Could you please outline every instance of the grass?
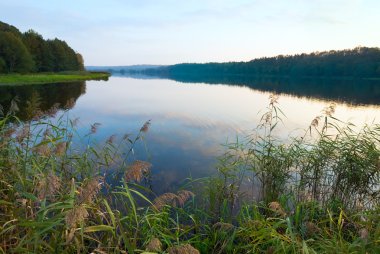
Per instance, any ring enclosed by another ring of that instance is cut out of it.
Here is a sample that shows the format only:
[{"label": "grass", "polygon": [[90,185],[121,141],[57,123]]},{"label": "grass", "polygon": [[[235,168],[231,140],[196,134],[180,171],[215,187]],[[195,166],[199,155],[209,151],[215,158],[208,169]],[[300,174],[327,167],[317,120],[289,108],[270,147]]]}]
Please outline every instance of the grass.
[{"label": "grass", "polygon": [[281,111],[277,106],[277,97],[273,96],[259,126],[251,135],[238,142],[227,144],[225,153],[219,160],[215,175],[205,179],[190,179],[176,192],[155,195],[144,184],[144,180],[149,180],[150,172],[155,167],[148,162],[136,160],[134,148],[148,134],[150,121],[146,122],[135,135],[125,135],[117,139],[112,136],[103,144],[94,141],[99,124],[90,125],[88,134],[81,136],[76,131],[76,121],[71,121],[67,112],[58,112],[57,121],[41,118],[28,122],[19,122],[11,112],[0,118],[0,253],[243,253],[380,253],[380,209],[379,205],[380,153],[380,126],[375,125],[356,130],[352,125],[342,123],[333,118],[334,106],[326,108],[321,116],[317,116],[301,136],[290,138],[286,143],[276,138],[275,131],[281,124]]},{"label": "grass", "polygon": [[0,85],[13,85],[34,84],[54,83],[71,82],[89,80],[107,80],[111,74],[103,72],[95,72],[79,71],[77,72],[70,72],[48,73],[22,74],[0,74]]}]

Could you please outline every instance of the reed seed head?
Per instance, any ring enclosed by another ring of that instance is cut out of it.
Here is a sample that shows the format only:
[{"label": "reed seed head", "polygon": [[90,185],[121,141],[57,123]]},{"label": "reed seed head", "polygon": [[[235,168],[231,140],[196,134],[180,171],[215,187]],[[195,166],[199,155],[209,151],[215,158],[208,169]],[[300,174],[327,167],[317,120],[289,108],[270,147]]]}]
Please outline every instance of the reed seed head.
[{"label": "reed seed head", "polygon": [[285,217],[286,215],[286,213],[282,207],[281,204],[275,201],[274,202],[270,202],[269,204],[269,208],[274,212],[279,215]]},{"label": "reed seed head", "polygon": [[189,244],[183,244],[185,245],[175,246],[171,247],[167,249],[168,253],[171,254],[200,254],[200,252],[192,246]]},{"label": "reed seed head", "polygon": [[48,144],[40,144],[42,145],[37,145],[37,146],[33,148],[33,151],[42,156],[47,157],[51,155],[51,150]]},{"label": "reed seed head", "polygon": [[18,131],[16,135],[16,140],[20,143],[30,135],[30,125],[26,124],[21,128],[22,129]]},{"label": "reed seed head", "polygon": [[333,103],[323,109],[323,112],[326,116],[330,117],[335,113],[336,105]]},{"label": "reed seed head", "polygon": [[11,102],[11,104],[9,110],[10,113],[15,113],[19,111],[19,107],[18,107],[17,103],[19,100],[18,96],[17,98],[16,96]]},{"label": "reed seed head", "polygon": [[51,198],[58,192],[61,187],[61,179],[57,176],[54,174],[50,172],[47,176],[39,175],[40,180],[39,180],[35,189],[37,196],[40,200],[47,198]]},{"label": "reed seed head", "polygon": [[314,128],[318,127],[321,116],[316,116],[318,117],[315,117],[312,121],[310,125],[313,127],[316,127]]},{"label": "reed seed head", "polygon": [[148,122],[147,120],[141,128],[140,131],[145,133],[148,132],[151,122],[151,120],[148,120]]},{"label": "reed seed head", "polygon": [[73,239],[74,238],[76,229],[75,228],[71,228],[71,230],[70,228],[66,236],[66,240],[65,244],[68,245]]},{"label": "reed seed head", "polygon": [[142,178],[147,174],[150,172],[150,168],[152,167],[152,164],[148,162],[145,161],[135,160],[132,165],[129,166],[125,174],[125,177],[126,181],[132,181],[141,182]]},{"label": "reed seed head", "polygon": [[176,193],[178,194],[170,193],[165,193],[156,198],[153,202],[153,206],[158,210],[161,210],[164,206],[168,205],[173,207],[182,206],[184,205],[187,200],[196,195],[192,192],[187,190],[182,190],[178,192]]},{"label": "reed seed head", "polygon": [[92,124],[91,126],[90,133],[92,134],[96,133],[98,129],[101,124],[96,122],[97,123]]},{"label": "reed seed head", "polygon": [[62,142],[58,143],[56,147],[54,153],[56,154],[54,155],[61,156],[64,154],[65,154],[67,146],[67,142]]},{"label": "reed seed head", "polygon": [[177,195],[173,193],[165,193],[154,199],[153,204],[154,207],[158,210],[163,210],[161,209],[167,205],[169,205],[175,207],[176,207],[177,203]]},{"label": "reed seed head", "polygon": [[181,190],[177,192],[177,197],[178,203],[180,206],[184,206],[185,202],[191,198],[195,196],[196,195],[192,192],[187,190]]},{"label": "reed seed head", "polygon": [[94,199],[101,188],[101,185],[100,180],[102,180],[102,178],[101,176],[97,176],[92,179],[85,182],[80,189],[78,198],[77,200],[79,204],[86,203],[90,204],[91,203],[93,202],[93,198]]},{"label": "reed seed head", "polygon": [[146,251],[151,252],[162,252],[162,245],[161,241],[157,238],[152,238],[149,242],[147,246],[146,247]]},{"label": "reed seed head", "polygon": [[230,224],[231,223],[218,222],[214,224],[213,227],[214,230],[223,231],[228,231],[234,229],[234,225]]},{"label": "reed seed head", "polygon": [[116,138],[116,134],[111,135],[107,140],[106,143],[111,144],[113,144]]},{"label": "reed seed head", "polygon": [[73,229],[74,228],[80,223],[84,221],[89,215],[86,209],[86,208],[81,205],[79,206],[77,206],[68,211],[65,218],[66,224],[69,229]]},{"label": "reed seed head", "polygon": [[278,103],[279,95],[277,94],[273,94],[275,93],[272,94],[269,96],[270,104],[271,105],[277,104]]}]

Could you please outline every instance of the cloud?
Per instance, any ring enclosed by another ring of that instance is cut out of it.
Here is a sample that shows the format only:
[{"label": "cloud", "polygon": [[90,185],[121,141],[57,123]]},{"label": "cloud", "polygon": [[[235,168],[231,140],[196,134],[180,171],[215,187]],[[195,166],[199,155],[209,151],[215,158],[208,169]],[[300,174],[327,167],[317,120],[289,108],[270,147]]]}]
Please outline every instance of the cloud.
[{"label": "cloud", "polygon": [[[188,61],[202,62],[213,61],[247,60],[251,58],[267,55],[283,54],[325,49],[342,48],[352,45],[357,45],[358,41],[363,45],[376,45],[378,41],[373,34],[379,21],[377,11],[380,7],[380,2],[375,0],[251,0],[194,0],[188,1],[166,0],[159,1],[151,0],[111,0],[107,1],[93,0],[74,1],[21,0],[17,1],[1,1],[0,6],[0,16],[2,21],[12,24],[24,31],[31,28],[42,34],[46,38],[58,37],[66,41],[76,50],[83,53],[88,64],[130,64],[147,62],[162,63],[174,63]],[[338,36],[332,40],[325,40],[332,36]]]}]

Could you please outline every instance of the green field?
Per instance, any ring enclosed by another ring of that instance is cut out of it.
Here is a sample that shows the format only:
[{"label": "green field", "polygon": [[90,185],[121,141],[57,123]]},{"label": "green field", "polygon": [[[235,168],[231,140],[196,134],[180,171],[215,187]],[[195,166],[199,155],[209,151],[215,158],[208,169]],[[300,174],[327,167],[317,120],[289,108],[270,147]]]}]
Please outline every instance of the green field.
[{"label": "green field", "polygon": [[54,83],[71,82],[89,80],[107,80],[110,74],[105,72],[93,72],[78,71],[74,72],[70,72],[48,73],[24,74],[6,74],[0,75],[0,85],[14,85],[33,84]]}]

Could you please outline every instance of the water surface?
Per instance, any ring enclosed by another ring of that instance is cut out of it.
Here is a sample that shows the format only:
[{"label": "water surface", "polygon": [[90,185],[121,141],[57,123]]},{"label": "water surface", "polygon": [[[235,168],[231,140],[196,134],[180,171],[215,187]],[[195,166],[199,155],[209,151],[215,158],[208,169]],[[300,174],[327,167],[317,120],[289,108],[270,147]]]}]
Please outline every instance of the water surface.
[{"label": "water surface", "polygon": [[[148,149],[137,149],[136,159],[149,160],[153,165],[152,172],[153,188],[158,192],[169,191],[181,184],[182,180],[190,176],[195,178],[207,176],[215,172],[216,157],[224,151],[223,144],[230,140],[247,135],[257,126],[264,111],[269,102],[268,96],[274,91],[280,92],[279,106],[286,115],[278,128],[277,135],[285,138],[307,128],[314,117],[321,114],[322,109],[332,103],[336,104],[336,117],[344,121],[351,121],[358,125],[375,121],[380,118],[380,113],[374,93],[379,88],[372,84],[361,90],[355,87],[357,96],[351,91],[344,91],[352,86],[342,84],[342,98],[336,91],[337,87],[333,88],[332,96],[323,96],[326,92],[325,86],[320,85],[324,92],[303,94],[295,92],[293,96],[289,86],[276,90],[274,85],[269,89],[253,88],[238,82],[235,86],[229,82],[194,83],[189,81],[183,82],[165,79],[139,79],[128,77],[112,77],[107,81],[91,81],[68,84],[55,84],[31,86],[0,87],[0,104],[6,105],[14,96],[18,96],[21,108],[26,106],[26,101],[31,100],[38,94],[41,106],[45,110],[59,102],[61,108],[69,109],[69,115],[72,119],[79,117],[79,132],[87,133],[91,124],[97,122],[102,123],[95,138],[102,142],[115,133],[120,138],[127,133],[137,133],[146,120],[151,120],[151,128],[145,136]],[[28,119],[28,114],[21,114],[21,118]]]}]

